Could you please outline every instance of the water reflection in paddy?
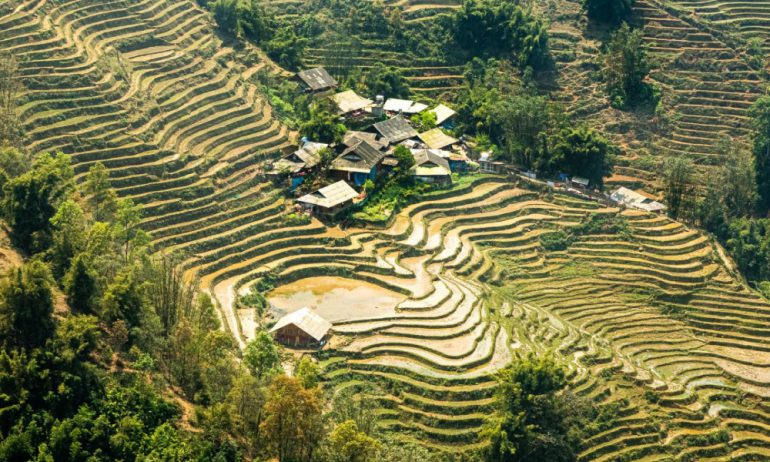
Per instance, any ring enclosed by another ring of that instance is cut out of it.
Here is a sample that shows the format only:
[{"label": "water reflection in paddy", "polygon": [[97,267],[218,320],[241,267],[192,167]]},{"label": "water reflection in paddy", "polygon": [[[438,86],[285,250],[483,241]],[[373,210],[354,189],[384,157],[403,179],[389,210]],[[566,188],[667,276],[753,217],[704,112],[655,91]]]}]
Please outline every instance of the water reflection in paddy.
[{"label": "water reflection in paddy", "polygon": [[279,287],[270,292],[267,297],[273,308],[273,314],[277,318],[308,305],[322,316],[332,322],[360,318],[388,316],[395,313],[395,307],[406,298],[406,296],[370,283],[339,277],[331,277],[326,276],[306,278]]}]

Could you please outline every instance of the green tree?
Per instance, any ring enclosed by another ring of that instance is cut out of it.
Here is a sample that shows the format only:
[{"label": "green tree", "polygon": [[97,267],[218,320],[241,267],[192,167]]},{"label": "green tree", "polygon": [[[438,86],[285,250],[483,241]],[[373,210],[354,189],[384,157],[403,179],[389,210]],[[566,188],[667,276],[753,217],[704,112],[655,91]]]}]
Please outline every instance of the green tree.
[{"label": "green tree", "polygon": [[624,21],[631,11],[633,0],[583,0],[583,7],[589,18],[615,25],[619,24]]},{"label": "green tree", "polygon": [[747,279],[751,281],[770,281],[770,219],[737,218],[729,222],[729,228],[727,232],[726,247]]},{"label": "green tree", "polygon": [[248,452],[252,455],[258,453],[262,445],[262,438],[260,427],[263,417],[263,408],[265,404],[265,390],[259,380],[249,375],[241,375],[235,382],[227,397],[228,412],[231,420],[231,431],[234,435],[247,443]]},{"label": "green tree", "polygon": [[113,188],[111,188],[108,171],[101,162],[97,162],[90,168],[83,187],[83,191],[86,196],[88,206],[95,220],[100,221],[106,221],[112,219],[117,209],[117,196]]},{"label": "green tree", "polygon": [[272,32],[273,28],[271,23],[271,19],[261,4],[258,0],[253,0],[241,4],[241,10],[239,14],[239,19],[243,33],[248,38],[259,44],[269,38]]},{"label": "green tree", "polygon": [[504,0],[464,0],[461,8],[457,9],[452,17],[451,30],[458,45],[467,52],[475,56],[485,55],[509,57],[521,68],[528,66],[540,66],[546,62],[548,53],[547,28],[543,21],[532,13],[530,9],[525,9],[516,2]]},{"label": "green tree", "polygon": [[57,279],[61,278],[70,266],[72,259],[86,247],[86,227],[85,216],[80,206],[71,199],[66,199],[58,208],[57,212],[51,219],[53,230],[51,246],[48,251],[53,268],[54,275]]},{"label": "green tree", "polygon": [[724,161],[719,171],[719,184],[722,191],[722,199],[725,206],[725,210],[730,217],[742,217],[751,216],[755,209],[757,201],[757,192],[756,173],[752,153],[727,139],[720,141],[719,151],[723,154]]},{"label": "green tree", "polygon": [[274,378],[268,388],[263,420],[260,427],[272,455],[277,456],[280,461],[291,460],[301,462],[314,460],[314,455],[323,435],[323,426],[321,393],[319,389],[305,389],[296,378],[279,375]]},{"label": "green tree", "polygon": [[399,145],[394,148],[393,155],[397,161],[397,167],[402,174],[407,174],[412,167],[415,163],[414,157],[410,149],[403,145]]},{"label": "green tree", "polygon": [[382,95],[388,98],[404,98],[409,96],[410,91],[408,83],[400,69],[391,66],[387,66],[381,62],[376,62],[372,67],[367,70],[362,79],[362,90],[368,95]]},{"label": "green tree", "polygon": [[590,180],[593,184],[601,186],[603,182],[603,178],[611,174],[616,148],[606,139],[593,129],[583,126],[576,128],[566,128],[560,131],[555,137],[554,145],[551,149],[552,153],[552,163],[554,168],[572,175],[582,176]]},{"label": "green tree", "polygon": [[94,312],[96,298],[98,289],[97,284],[97,278],[88,260],[83,253],[74,258],[70,268],[64,277],[63,284],[68,303],[75,310],[85,313],[90,313]]},{"label": "green tree", "polygon": [[244,363],[253,376],[260,380],[278,372],[280,368],[281,361],[279,348],[269,333],[263,330],[258,330],[253,340],[249,341],[244,350],[243,355],[243,359]]},{"label": "green tree", "polygon": [[537,170],[547,169],[549,162],[546,144],[546,135],[551,128],[555,119],[551,117],[552,112],[550,105],[545,97],[522,93],[522,94],[495,99],[487,109],[482,108],[476,113],[485,119],[493,138],[498,139],[508,159],[526,168],[533,168]]},{"label": "green tree", "polygon": [[691,160],[685,157],[679,156],[673,156],[666,159],[663,164],[662,178],[663,182],[663,191],[665,199],[668,205],[668,212],[671,217],[675,218],[679,218],[682,212],[690,207],[694,200],[695,189],[693,183],[694,167]]},{"label": "green tree", "polygon": [[271,58],[283,66],[290,69],[296,69],[301,65],[308,41],[296,33],[294,28],[290,26],[275,29],[270,40],[263,43],[263,47]]},{"label": "green tree", "polygon": [[149,300],[156,314],[160,319],[164,333],[168,333],[176,323],[181,313],[192,312],[196,291],[194,282],[186,280],[183,272],[179,266],[180,260],[161,253],[153,258],[150,265],[150,283],[148,287]]},{"label": "green tree", "polygon": [[304,388],[310,389],[317,387],[320,379],[320,371],[318,366],[309,356],[305,355],[301,359],[297,366],[296,372],[296,376]]},{"label": "green tree", "polygon": [[300,133],[309,140],[326,143],[337,143],[341,142],[347,129],[340,121],[339,117],[334,110],[329,104],[320,103],[311,110],[309,119],[300,125]]},{"label": "green tree", "polygon": [[754,146],[754,161],[756,182],[759,194],[759,211],[766,214],[770,209],[770,95],[764,95],[757,100],[750,109],[750,114],[752,118],[752,122]]},{"label": "green tree", "polygon": [[53,312],[53,298],[51,290],[53,283],[49,268],[43,263],[39,261],[32,261],[19,267],[11,269],[9,273],[0,283],[0,340],[4,348],[17,347],[40,347],[54,334],[55,326],[52,316]]},{"label": "green tree", "polygon": [[4,187],[7,182],[11,179],[21,175],[27,171],[29,167],[29,162],[25,155],[17,148],[0,144],[0,190]]},{"label": "green tree", "polygon": [[241,27],[241,23],[239,19],[239,15],[238,0],[217,0],[211,7],[214,14],[214,18],[219,28],[226,34],[237,39],[240,38],[242,32]]},{"label": "green tree", "polygon": [[195,303],[183,305],[174,318],[174,323],[170,326],[167,344],[164,349],[163,360],[164,369],[169,373],[173,382],[179,386],[187,397],[196,402],[206,402],[215,394],[226,394],[229,387],[222,390],[211,390],[206,387],[220,379],[229,382],[232,368],[232,338],[219,330],[220,324],[210,297],[202,293]]},{"label": "green tree", "polygon": [[413,125],[419,132],[423,132],[431,129],[436,127],[436,112],[426,110],[412,116],[411,121]]},{"label": "green tree", "polygon": [[326,445],[327,445],[328,459],[331,462],[364,462],[375,460],[377,454],[381,446],[379,442],[365,433],[358,430],[356,423],[352,420],[348,420],[338,425],[337,425],[327,438]]},{"label": "green tree", "polygon": [[531,355],[525,359],[512,363],[499,373],[497,390],[498,416],[487,425],[484,433],[490,440],[490,445],[484,450],[486,461],[572,461],[576,458],[574,449],[578,442],[573,440],[567,423],[569,415],[568,407],[564,405],[558,393],[566,384],[565,372],[548,357],[537,357]]},{"label": "green tree", "polygon": [[120,272],[112,283],[108,286],[103,299],[103,315],[108,322],[114,322],[118,320],[125,321],[130,330],[140,326],[143,316],[143,309],[146,297],[146,286],[137,276],[135,268],[127,267]]},{"label": "green tree", "polygon": [[132,199],[122,199],[118,201],[117,210],[112,227],[112,231],[113,237],[121,251],[121,254],[124,264],[128,264],[131,258],[136,252],[141,250],[150,243],[149,236],[139,226],[141,222],[142,214],[141,209],[133,203]]},{"label": "green tree", "polygon": [[727,215],[722,197],[721,188],[719,184],[719,180],[711,176],[705,182],[707,186],[703,199],[698,204],[696,212],[697,218],[703,228],[713,233],[720,239],[724,239],[727,233]]},{"label": "green tree", "polygon": [[603,70],[608,93],[614,107],[622,108],[628,105],[646,101],[653,96],[652,87],[644,81],[650,70],[650,66],[647,56],[647,46],[644,41],[642,30],[632,30],[625,22],[611,36],[602,55]]},{"label": "green tree", "polygon": [[5,194],[4,205],[5,216],[12,229],[11,235],[15,243],[25,252],[37,252],[45,249],[50,241],[52,229],[51,220],[61,202],[68,198],[74,187],[73,177],[74,173],[68,156],[61,154],[54,155],[42,154],[35,161],[31,170],[9,181],[4,187]]}]

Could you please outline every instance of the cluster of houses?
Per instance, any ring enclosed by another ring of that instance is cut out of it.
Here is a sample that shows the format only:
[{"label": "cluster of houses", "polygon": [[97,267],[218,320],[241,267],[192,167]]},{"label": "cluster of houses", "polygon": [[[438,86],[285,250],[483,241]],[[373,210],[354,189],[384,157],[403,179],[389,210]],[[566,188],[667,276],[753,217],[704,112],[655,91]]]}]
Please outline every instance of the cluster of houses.
[{"label": "cluster of houses", "polygon": [[[449,184],[452,180],[452,173],[467,170],[469,163],[464,143],[443,131],[451,125],[451,120],[456,112],[442,103],[432,108],[416,101],[378,96],[373,100],[361,96],[351,90],[334,93],[338,83],[324,68],[315,68],[298,73],[296,77],[306,92],[326,94],[335,102],[339,115],[347,120],[371,118],[378,121],[363,131],[347,131],[341,144],[329,145],[303,139],[299,148],[285,155],[270,167],[268,174],[288,177],[289,186],[293,191],[320,167],[323,149],[330,148],[334,155],[328,170],[329,177],[338,181],[298,198],[297,203],[306,211],[323,216],[334,216],[364,196],[360,191],[368,180],[375,181],[380,175],[389,175],[398,164],[393,152],[398,145],[409,148],[416,162],[409,172],[417,181],[436,184]],[[427,110],[435,115],[436,127],[421,133],[411,124],[410,117]]]},{"label": "cluster of houses", "polygon": [[[297,203],[306,210],[319,215],[333,216],[363,197],[362,186],[368,181],[390,173],[398,164],[393,152],[396,146],[403,145],[410,149],[416,162],[409,172],[417,181],[442,184],[452,183],[451,173],[468,170],[469,164],[466,148],[460,141],[448,135],[441,127],[448,127],[455,112],[450,108],[441,104],[433,108],[421,103],[409,100],[377,97],[374,101],[360,96],[351,90],[333,93],[338,84],[322,67],[301,72],[296,76],[307,92],[328,92],[339,109],[339,115],[348,118],[367,118],[381,119],[365,131],[347,131],[342,142],[335,146],[304,140],[298,150],[289,153],[273,164],[271,174],[287,174],[292,190],[300,185],[321,163],[321,152],[330,147],[335,154],[329,168],[329,176],[337,181],[296,199]],[[310,348],[324,346],[333,325],[309,307],[305,307],[280,318],[271,329],[271,333],[283,344],[300,348]],[[657,213],[665,211],[667,206],[657,201],[656,197],[644,191],[621,187],[605,198],[621,206]],[[520,171],[512,165],[494,160],[491,153],[485,152],[477,159],[480,172],[521,175],[536,180],[536,173]],[[548,186],[583,196],[590,192],[590,180],[581,177],[560,175],[558,183],[547,181]],[[420,133],[413,127],[408,118],[424,111],[432,111],[436,116],[437,128]]]}]

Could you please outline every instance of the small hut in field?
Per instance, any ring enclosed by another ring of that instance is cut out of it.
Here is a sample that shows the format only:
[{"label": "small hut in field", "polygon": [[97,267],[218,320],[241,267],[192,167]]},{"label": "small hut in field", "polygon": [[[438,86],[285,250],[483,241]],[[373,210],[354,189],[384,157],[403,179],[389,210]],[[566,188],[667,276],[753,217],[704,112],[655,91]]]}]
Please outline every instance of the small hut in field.
[{"label": "small hut in field", "polygon": [[305,307],[281,317],[270,330],[270,332],[278,342],[289,346],[305,348],[322,346],[325,342],[328,333],[332,326],[330,322],[319,315],[308,307]]}]

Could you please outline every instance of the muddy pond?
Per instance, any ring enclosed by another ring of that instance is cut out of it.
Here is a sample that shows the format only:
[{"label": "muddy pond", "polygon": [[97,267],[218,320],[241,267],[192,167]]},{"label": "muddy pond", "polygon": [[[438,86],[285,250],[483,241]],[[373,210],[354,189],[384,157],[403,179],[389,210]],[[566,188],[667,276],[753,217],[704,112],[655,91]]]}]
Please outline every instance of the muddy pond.
[{"label": "muddy pond", "polygon": [[341,277],[329,277],[325,276],[301,279],[291,283],[278,287],[267,294],[267,298],[273,309],[273,314],[277,318],[306,306],[313,309],[322,316],[332,322],[354,319],[386,316],[394,314],[396,306],[404,300],[406,296],[370,283]]}]

